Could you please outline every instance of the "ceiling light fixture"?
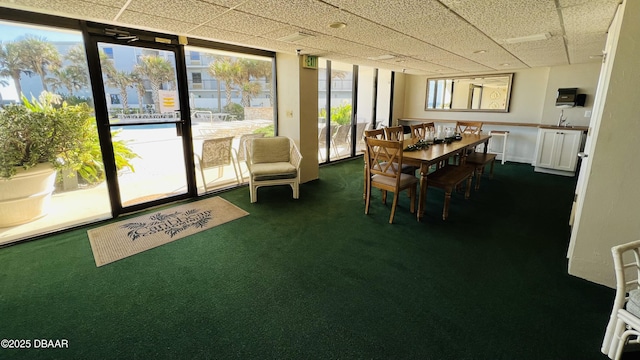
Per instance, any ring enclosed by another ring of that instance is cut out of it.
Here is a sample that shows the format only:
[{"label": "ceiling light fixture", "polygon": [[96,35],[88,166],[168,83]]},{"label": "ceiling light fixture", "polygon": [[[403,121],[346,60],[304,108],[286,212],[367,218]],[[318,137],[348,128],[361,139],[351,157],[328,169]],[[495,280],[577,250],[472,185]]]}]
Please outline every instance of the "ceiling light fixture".
[{"label": "ceiling light fixture", "polygon": [[483,54],[487,52],[487,50],[477,50],[472,53],[476,54]]},{"label": "ceiling light fixture", "polygon": [[382,55],[375,57],[367,57],[367,59],[372,60],[389,60],[395,58],[396,56],[388,54],[384,54],[386,55]]},{"label": "ceiling light fixture", "polygon": [[510,38],[504,39],[503,42],[508,44],[512,44],[526,42],[545,40],[547,40],[551,38],[551,34],[547,32],[545,33],[537,34],[526,36]]},{"label": "ceiling light fixture", "polygon": [[503,66],[508,66],[511,64],[507,63],[503,63],[499,65]]},{"label": "ceiling light fixture", "polygon": [[334,23],[330,23],[328,26],[332,28],[337,29],[345,28],[347,25],[346,23],[342,22],[332,22]]},{"label": "ceiling light fixture", "polygon": [[298,32],[291,34],[277,39],[277,40],[287,42],[295,42],[311,37],[313,37],[313,35],[301,32]]}]

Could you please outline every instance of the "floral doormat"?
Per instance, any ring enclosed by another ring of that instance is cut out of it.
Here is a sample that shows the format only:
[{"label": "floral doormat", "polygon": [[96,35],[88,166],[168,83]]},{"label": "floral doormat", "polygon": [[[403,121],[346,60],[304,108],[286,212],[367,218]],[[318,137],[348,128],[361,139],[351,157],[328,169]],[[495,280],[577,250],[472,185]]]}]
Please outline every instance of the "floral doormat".
[{"label": "floral doormat", "polygon": [[96,263],[98,267],[153,248],[239,218],[250,214],[220,197],[214,197],[207,199],[189,203],[157,211],[144,215],[124,220],[87,231]]}]

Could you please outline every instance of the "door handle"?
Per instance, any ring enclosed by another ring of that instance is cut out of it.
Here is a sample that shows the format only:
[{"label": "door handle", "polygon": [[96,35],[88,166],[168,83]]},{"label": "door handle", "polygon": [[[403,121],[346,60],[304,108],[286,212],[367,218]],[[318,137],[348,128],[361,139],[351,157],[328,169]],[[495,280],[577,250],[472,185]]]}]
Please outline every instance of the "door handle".
[{"label": "door handle", "polygon": [[576,155],[580,158],[587,158],[588,156],[589,155],[583,152],[580,152]]}]

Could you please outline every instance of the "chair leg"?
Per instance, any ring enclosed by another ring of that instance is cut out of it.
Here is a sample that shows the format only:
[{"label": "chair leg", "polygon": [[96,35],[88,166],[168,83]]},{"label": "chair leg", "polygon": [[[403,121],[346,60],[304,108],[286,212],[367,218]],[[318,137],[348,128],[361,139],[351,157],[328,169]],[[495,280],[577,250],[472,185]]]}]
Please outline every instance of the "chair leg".
[{"label": "chair leg", "polygon": [[481,177],[483,173],[484,167],[476,167],[475,171],[476,179],[475,190],[479,190],[480,186]]},{"label": "chair leg", "polygon": [[368,214],[369,212],[370,201],[371,195],[371,187],[370,182],[367,181],[365,184],[365,196],[366,194],[365,203],[365,214]]},{"label": "chair leg", "polygon": [[393,203],[391,210],[390,218],[389,223],[392,224],[393,222],[394,217],[397,204],[399,196],[398,192],[394,192]]}]

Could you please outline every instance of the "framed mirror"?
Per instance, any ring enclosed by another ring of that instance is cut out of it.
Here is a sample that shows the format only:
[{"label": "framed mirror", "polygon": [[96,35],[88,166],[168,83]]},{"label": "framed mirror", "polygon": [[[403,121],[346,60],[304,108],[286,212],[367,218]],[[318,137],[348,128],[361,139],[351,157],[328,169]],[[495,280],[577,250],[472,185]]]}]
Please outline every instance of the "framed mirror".
[{"label": "framed mirror", "polygon": [[432,78],[427,79],[425,110],[450,111],[498,112],[508,112],[513,77],[513,73],[498,74],[470,76]]}]

